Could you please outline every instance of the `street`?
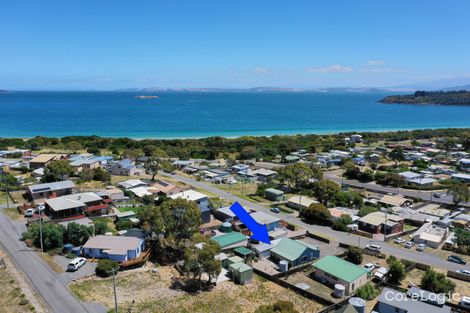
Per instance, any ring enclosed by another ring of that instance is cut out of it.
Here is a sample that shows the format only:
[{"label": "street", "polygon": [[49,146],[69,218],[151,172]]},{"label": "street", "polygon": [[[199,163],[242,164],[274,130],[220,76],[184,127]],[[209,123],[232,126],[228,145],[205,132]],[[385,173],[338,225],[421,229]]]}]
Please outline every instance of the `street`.
[{"label": "street", "polygon": [[0,207],[0,243],[2,247],[9,255],[19,269],[23,271],[38,294],[42,296],[51,312],[60,313],[103,313],[108,312],[106,308],[100,304],[94,303],[84,303],[77,299],[57,273],[53,271],[45,261],[33,250],[20,240],[22,232],[26,231],[26,226],[22,223],[11,221],[1,212],[4,207]]},{"label": "street", "polygon": [[176,174],[172,174],[161,172],[160,174],[177,180],[200,189],[203,189],[218,196],[222,199],[232,202],[237,201],[246,208],[250,208],[276,216],[281,215],[284,220],[292,224],[302,227],[310,232],[329,237],[334,238],[336,241],[352,245],[359,246],[363,248],[368,244],[379,244],[382,248],[382,252],[386,254],[394,255],[398,258],[412,260],[432,266],[450,270],[456,270],[465,268],[470,270],[470,267],[452,263],[437,256],[429,253],[421,252],[417,252],[414,250],[406,250],[381,241],[380,242],[348,233],[336,231],[328,227],[307,224],[297,217],[282,212],[278,214],[273,214],[268,207],[254,202],[243,199],[232,194],[219,189],[205,182],[197,180]]}]

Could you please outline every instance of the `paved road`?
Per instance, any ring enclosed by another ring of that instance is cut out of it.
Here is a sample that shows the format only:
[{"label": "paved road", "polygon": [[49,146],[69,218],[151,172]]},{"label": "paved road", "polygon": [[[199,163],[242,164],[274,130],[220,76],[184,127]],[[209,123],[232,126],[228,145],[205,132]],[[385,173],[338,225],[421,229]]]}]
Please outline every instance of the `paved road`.
[{"label": "paved road", "polygon": [[464,266],[449,262],[435,255],[428,253],[418,252],[413,249],[408,250],[380,241],[380,242],[355,235],[343,232],[336,231],[328,227],[307,224],[294,215],[281,213],[277,214],[272,213],[269,208],[261,204],[246,200],[219,189],[205,182],[179,175],[175,175],[162,172],[161,174],[193,186],[197,188],[206,190],[211,193],[215,194],[221,198],[233,202],[237,201],[246,208],[250,208],[261,211],[276,216],[281,215],[284,220],[288,222],[302,227],[310,232],[333,238],[337,241],[348,244],[363,247],[368,244],[378,244],[382,247],[382,251],[386,254],[394,255],[399,258],[413,260],[425,264],[450,270],[455,270],[465,268],[470,270],[470,266]]},{"label": "paved road", "polygon": [[[433,197],[433,192],[429,191],[425,191],[411,190],[407,189],[382,186],[372,182],[370,183],[363,183],[353,180],[343,179],[332,172],[325,172],[324,175],[325,178],[333,181],[339,184],[343,183],[350,186],[380,193],[390,193],[397,194],[398,191],[402,195],[414,198],[419,198],[423,200],[441,204],[453,204],[452,196],[448,195],[441,196],[440,198]],[[458,204],[465,207],[470,207],[470,201],[465,203]]]},{"label": "paved road", "polygon": [[0,244],[6,251],[14,262],[16,266],[24,272],[36,290],[43,298],[51,312],[60,313],[97,313],[108,312],[105,307],[96,303],[83,303],[73,295],[66,285],[56,272],[54,272],[36,252],[28,248],[24,242],[20,241],[21,235],[26,229],[23,223],[11,221],[1,212],[4,208],[0,208]]}]

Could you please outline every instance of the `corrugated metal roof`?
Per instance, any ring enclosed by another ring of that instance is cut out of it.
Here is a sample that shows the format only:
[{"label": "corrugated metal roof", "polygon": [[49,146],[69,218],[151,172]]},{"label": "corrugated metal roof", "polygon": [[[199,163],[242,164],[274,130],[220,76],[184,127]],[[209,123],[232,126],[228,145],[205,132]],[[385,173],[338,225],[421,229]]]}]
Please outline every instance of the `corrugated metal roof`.
[{"label": "corrugated metal roof", "polygon": [[307,249],[318,250],[320,249],[317,247],[311,246],[303,242],[286,238],[282,238],[279,242],[271,251],[276,254],[277,254],[290,261],[294,261],[300,257]]},{"label": "corrugated metal roof", "polygon": [[244,235],[238,232],[233,232],[229,233],[213,237],[211,239],[217,242],[222,248],[233,244],[238,243],[247,239],[248,238]]},{"label": "corrugated metal roof", "polygon": [[315,268],[323,271],[344,281],[351,282],[355,280],[361,276],[368,273],[366,269],[356,265],[352,263],[342,259],[335,256],[326,256],[314,263],[313,266]]}]

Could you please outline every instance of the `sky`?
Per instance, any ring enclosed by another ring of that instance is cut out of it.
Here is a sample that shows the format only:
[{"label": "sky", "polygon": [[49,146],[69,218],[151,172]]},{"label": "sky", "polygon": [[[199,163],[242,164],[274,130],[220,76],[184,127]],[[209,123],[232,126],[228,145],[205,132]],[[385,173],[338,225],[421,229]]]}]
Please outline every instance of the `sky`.
[{"label": "sky", "polygon": [[196,87],[246,88],[260,86],[315,88],[322,87],[379,87],[448,79],[456,83],[470,81],[470,0],[389,1],[373,0],[330,0],[326,1],[298,0],[238,0],[234,1],[210,0],[161,0],[157,1],[95,0],[66,1],[60,0],[28,0],[20,1],[0,0],[0,89],[23,90],[105,90],[152,87],[173,88]]}]

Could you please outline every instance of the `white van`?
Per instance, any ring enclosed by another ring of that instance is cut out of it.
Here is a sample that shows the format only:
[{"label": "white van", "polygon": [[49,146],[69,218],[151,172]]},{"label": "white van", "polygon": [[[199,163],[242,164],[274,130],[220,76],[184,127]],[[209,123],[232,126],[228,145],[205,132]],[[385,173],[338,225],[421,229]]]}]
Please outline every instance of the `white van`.
[{"label": "white van", "polygon": [[33,217],[34,213],[35,213],[35,209],[31,208],[29,209],[27,209],[24,214],[24,217],[28,218]]},{"label": "white van", "polygon": [[71,261],[68,265],[67,270],[70,271],[75,271],[77,270],[86,263],[86,259],[81,257],[80,258],[76,258]]}]

